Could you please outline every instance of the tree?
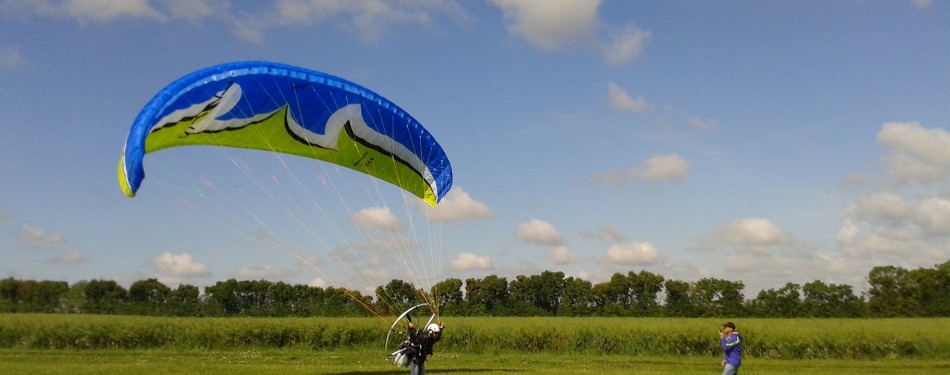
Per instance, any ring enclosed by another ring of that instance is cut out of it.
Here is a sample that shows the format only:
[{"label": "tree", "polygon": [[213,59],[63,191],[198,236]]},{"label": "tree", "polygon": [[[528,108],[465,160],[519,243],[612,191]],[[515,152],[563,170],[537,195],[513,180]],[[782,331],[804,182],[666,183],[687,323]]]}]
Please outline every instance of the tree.
[{"label": "tree", "polygon": [[919,268],[908,272],[898,281],[902,294],[909,299],[908,304],[910,312],[916,316],[950,316],[950,260],[933,268]]},{"label": "tree", "polygon": [[443,281],[436,283],[432,288],[431,294],[436,301],[440,304],[440,312],[444,315],[458,315],[463,307],[464,298],[462,290],[463,283],[461,279],[455,278],[450,278]]},{"label": "tree", "polygon": [[910,303],[910,299],[906,296],[901,288],[900,280],[904,277],[907,272],[905,269],[893,266],[884,266],[882,267],[875,267],[870,271],[867,279],[869,284],[869,298],[868,305],[871,315],[878,317],[890,317],[907,316],[911,314]]},{"label": "tree", "polygon": [[929,304],[928,315],[931,316],[950,317],[950,260],[939,265],[935,266],[933,290],[934,293],[932,302]]},{"label": "tree", "polygon": [[128,299],[128,292],[113,280],[103,280],[91,280],[86,283],[84,289],[85,302],[83,308],[85,313],[112,314],[125,311],[126,306]]},{"label": "tree", "polygon": [[638,273],[628,272],[627,277],[629,280],[630,293],[633,311],[633,315],[638,316],[654,316],[659,315],[658,293],[663,289],[664,277],[644,270]]},{"label": "tree", "polygon": [[17,312],[18,298],[18,292],[20,281],[11,277],[0,280],[0,312]]},{"label": "tree", "polygon": [[755,316],[770,317],[797,317],[802,316],[800,286],[794,283],[787,283],[785,286],[777,290],[773,289],[764,290],[760,291],[757,297],[749,303],[751,311]]},{"label": "tree", "polygon": [[675,317],[695,317],[699,316],[699,310],[695,309],[690,300],[690,283],[683,281],[673,279],[664,281],[665,299],[664,311],[666,316]]},{"label": "tree", "polygon": [[396,310],[402,311],[410,307],[421,303],[420,293],[414,285],[401,280],[393,279],[387,285],[377,287],[375,291],[377,301],[383,313],[388,314],[398,313]]},{"label": "tree", "polygon": [[589,281],[573,277],[567,277],[564,281],[564,291],[559,309],[557,311],[557,315],[562,316],[586,316],[590,314],[592,299],[592,285]]},{"label": "tree", "polygon": [[742,291],[744,284],[740,281],[733,282],[731,281],[712,278],[704,278],[696,282],[692,285],[690,299],[694,307],[699,309],[701,316],[714,316],[718,317],[733,316],[743,316],[743,301],[744,297]]},{"label": "tree", "polygon": [[201,309],[200,291],[198,287],[191,285],[181,284],[175,289],[169,291],[165,301],[169,305],[168,312],[173,315],[180,316],[195,316],[200,315]]},{"label": "tree", "polygon": [[152,278],[145,280],[140,280],[132,283],[128,291],[131,311],[137,314],[146,315],[161,315],[167,307],[167,299],[171,289],[167,286],[156,279]]},{"label": "tree", "polygon": [[804,298],[802,304],[805,315],[809,317],[860,317],[862,309],[858,298],[853,294],[852,287],[847,285],[826,284],[818,280],[803,285]]},{"label": "tree", "polygon": [[508,283],[506,278],[493,275],[489,275],[482,279],[476,279],[472,278],[466,279],[466,303],[470,312],[474,315],[504,315],[506,307],[508,303]]},{"label": "tree", "polygon": [[605,316],[627,316],[631,314],[631,307],[633,299],[632,294],[631,279],[620,273],[614,273],[608,282],[595,284],[592,290],[594,305],[599,314]]},{"label": "tree", "polygon": [[207,313],[212,316],[225,316],[236,315],[242,312],[241,304],[238,298],[238,283],[236,279],[230,279],[226,281],[217,281],[214,285],[205,287],[204,290]]},{"label": "tree", "polygon": [[543,271],[541,275],[534,275],[527,277],[520,275],[509,284],[509,300],[516,315],[547,315],[551,316],[556,315],[564,292],[564,272]]}]

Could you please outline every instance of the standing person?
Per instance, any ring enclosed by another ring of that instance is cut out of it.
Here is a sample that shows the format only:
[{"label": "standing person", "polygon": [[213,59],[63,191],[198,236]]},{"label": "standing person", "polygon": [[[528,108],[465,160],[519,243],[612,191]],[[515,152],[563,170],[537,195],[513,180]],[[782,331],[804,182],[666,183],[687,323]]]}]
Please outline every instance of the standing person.
[{"label": "standing person", "polygon": [[741,363],[743,338],[739,333],[735,331],[736,327],[733,322],[727,322],[722,325],[720,332],[720,337],[721,345],[725,353],[724,357],[721,363],[723,370],[722,375],[737,375]]},{"label": "standing person", "polygon": [[409,362],[410,371],[411,375],[425,375],[425,362],[428,356],[433,354],[433,345],[440,340],[442,331],[444,327],[444,323],[431,323],[422,331],[417,330],[411,321],[408,325],[407,339],[403,345],[407,348],[406,352]]}]

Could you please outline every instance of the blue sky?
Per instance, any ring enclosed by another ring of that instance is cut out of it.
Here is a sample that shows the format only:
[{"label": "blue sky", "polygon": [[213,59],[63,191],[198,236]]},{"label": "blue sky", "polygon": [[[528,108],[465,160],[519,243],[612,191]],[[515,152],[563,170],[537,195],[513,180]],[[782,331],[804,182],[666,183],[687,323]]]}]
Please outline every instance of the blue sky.
[{"label": "blue sky", "polygon": [[[601,283],[614,273],[645,270],[688,282],[708,277],[745,281],[748,298],[762,289],[818,280],[866,289],[863,279],[873,266],[931,267],[950,258],[950,4],[937,1],[664,1],[528,0],[304,1],[253,2],[220,0],[0,1],[0,273],[0,277],[75,281],[109,277],[125,284],[152,276],[167,283],[205,285],[232,277],[365,288],[408,276],[422,286],[447,278],[529,275],[551,270]],[[146,179],[136,199],[126,198],[118,188],[114,171],[129,127],[142,106],[162,87],[193,70],[240,59],[274,61],[326,72],[363,84],[406,109],[437,137],[452,162],[456,185],[436,211],[423,210],[381,186],[310,161],[275,159],[260,153],[170,149],[146,157]],[[299,177],[307,188],[284,196],[308,196],[308,208],[273,211],[265,205],[298,205],[297,199],[244,201],[260,183],[242,172],[253,167],[265,181]],[[343,191],[380,188],[373,201],[323,194],[330,184]],[[393,243],[410,253],[375,254]],[[325,209],[327,219],[300,218]],[[235,187],[226,194],[222,181]]]}]

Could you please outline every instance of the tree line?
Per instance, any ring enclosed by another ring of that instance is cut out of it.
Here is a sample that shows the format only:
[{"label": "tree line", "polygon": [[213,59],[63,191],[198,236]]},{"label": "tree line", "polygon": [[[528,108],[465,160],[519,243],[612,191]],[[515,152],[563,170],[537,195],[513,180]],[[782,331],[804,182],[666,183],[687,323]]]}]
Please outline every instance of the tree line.
[{"label": "tree line", "polygon": [[375,296],[367,296],[353,290],[258,280],[240,281],[232,279],[204,287],[202,293],[197,286],[182,284],[173,289],[155,279],[134,281],[127,290],[113,280],[91,280],[78,282],[21,280],[10,277],[0,281],[0,312],[109,314],[178,316],[262,316],[266,317],[347,316],[365,316],[396,313],[409,306],[422,302],[424,293],[439,303],[441,314],[451,316],[536,316],[715,317],[720,316],[806,318],[831,317],[950,317],[950,265],[949,261],[931,268],[906,269],[893,266],[873,267],[866,279],[869,289],[858,296],[850,285],[825,283],[819,280],[803,284],[789,283],[778,289],[761,290],[754,298],[745,298],[743,282],[706,278],[691,282],[666,278],[645,270],[613,274],[609,281],[596,283],[551,271],[509,279],[495,275],[466,279],[450,278],[437,283],[426,293],[406,281],[394,280],[375,289]]}]

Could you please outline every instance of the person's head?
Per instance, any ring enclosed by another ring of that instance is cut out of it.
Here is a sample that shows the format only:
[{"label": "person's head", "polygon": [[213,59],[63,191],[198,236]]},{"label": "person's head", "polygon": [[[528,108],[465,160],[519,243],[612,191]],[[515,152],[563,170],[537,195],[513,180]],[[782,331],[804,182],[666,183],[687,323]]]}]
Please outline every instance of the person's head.
[{"label": "person's head", "polygon": [[730,322],[727,322],[723,324],[722,327],[723,332],[728,333],[730,333],[734,331],[736,327],[734,323]]},{"label": "person's head", "polygon": [[426,328],[428,335],[437,342],[441,337],[441,333],[444,326],[442,323],[430,323]]}]

